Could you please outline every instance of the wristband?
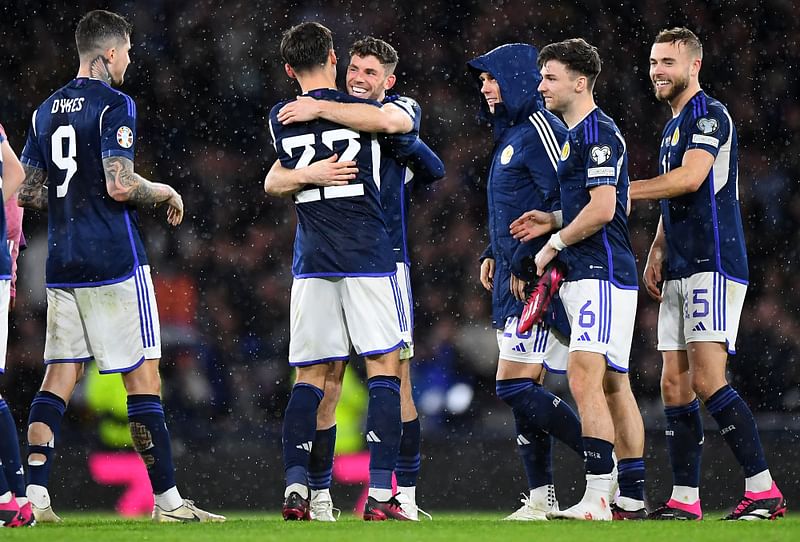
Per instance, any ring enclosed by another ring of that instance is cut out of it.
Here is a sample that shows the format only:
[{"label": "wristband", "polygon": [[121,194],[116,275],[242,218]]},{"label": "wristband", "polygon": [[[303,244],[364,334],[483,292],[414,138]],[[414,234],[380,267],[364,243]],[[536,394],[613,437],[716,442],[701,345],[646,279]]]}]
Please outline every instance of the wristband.
[{"label": "wristband", "polygon": [[552,212],[554,218],[555,224],[556,229],[561,229],[563,226],[563,213],[561,210],[557,210]]},{"label": "wristband", "polygon": [[548,243],[552,248],[558,252],[559,252],[568,246],[561,240],[560,232],[557,232],[549,237]]}]

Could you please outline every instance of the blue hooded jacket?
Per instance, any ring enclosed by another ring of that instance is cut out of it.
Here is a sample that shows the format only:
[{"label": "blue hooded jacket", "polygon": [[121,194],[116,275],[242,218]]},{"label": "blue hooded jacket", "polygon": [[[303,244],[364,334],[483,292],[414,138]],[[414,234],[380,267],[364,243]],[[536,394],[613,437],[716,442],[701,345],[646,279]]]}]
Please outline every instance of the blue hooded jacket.
[{"label": "blue hooded jacket", "polygon": [[[528,210],[536,209],[550,211],[560,209],[560,196],[556,172],[561,146],[567,135],[567,128],[557,117],[545,109],[538,88],[541,78],[537,65],[538,49],[528,44],[506,44],[468,62],[469,67],[477,79],[480,73],[488,72],[498,81],[502,103],[496,104],[494,116],[490,113],[485,99],[481,96],[480,116],[492,124],[494,139],[492,158],[487,180],[489,245],[484,257],[495,258],[495,270],[493,296],[493,326],[502,329],[507,318],[521,315],[523,303],[515,300],[509,289],[512,266],[519,276],[523,259],[538,252],[547,240],[546,235],[527,243],[521,243],[512,237],[509,231],[511,222]],[[565,319],[552,316],[546,319],[551,324],[558,320],[556,327],[568,337],[570,332]],[[561,308],[554,306],[551,312]],[[521,277],[529,280],[533,277]]]}]

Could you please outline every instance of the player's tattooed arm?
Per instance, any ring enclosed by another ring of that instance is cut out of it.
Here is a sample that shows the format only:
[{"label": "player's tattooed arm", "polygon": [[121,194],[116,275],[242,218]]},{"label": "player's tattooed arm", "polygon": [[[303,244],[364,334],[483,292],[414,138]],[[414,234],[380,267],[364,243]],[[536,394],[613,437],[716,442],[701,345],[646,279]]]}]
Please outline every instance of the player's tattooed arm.
[{"label": "player's tattooed arm", "polygon": [[319,100],[306,96],[300,96],[295,100],[284,105],[278,113],[277,119],[283,125],[299,122],[306,122],[320,118],[361,131],[373,133],[407,133],[413,129],[413,121],[409,115],[398,106],[390,103],[379,107],[365,103],[341,103],[328,100]]},{"label": "player's tattooed arm", "polygon": [[23,163],[23,168],[25,172],[25,177],[22,184],[19,188],[17,199],[18,205],[25,208],[46,211],[48,207],[48,192],[45,183],[47,176],[46,171]]},{"label": "player's tattooed arm", "polygon": [[130,159],[120,156],[113,156],[103,159],[106,181],[107,192],[115,201],[124,202],[140,206],[152,205],[157,206],[162,203],[167,203],[167,222],[176,227],[182,221],[184,210],[182,199],[179,193],[168,185],[147,180],[133,171],[133,163]]}]

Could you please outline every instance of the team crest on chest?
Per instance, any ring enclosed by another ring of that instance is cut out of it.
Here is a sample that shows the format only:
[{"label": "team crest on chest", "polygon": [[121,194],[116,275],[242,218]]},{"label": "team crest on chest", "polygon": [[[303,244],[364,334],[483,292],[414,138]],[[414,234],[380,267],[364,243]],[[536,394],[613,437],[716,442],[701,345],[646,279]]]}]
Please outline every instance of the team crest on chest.
[{"label": "team crest on chest", "polygon": [[500,161],[502,165],[507,165],[510,161],[514,153],[513,145],[509,145],[504,148],[501,154]]},{"label": "team crest on chest", "polygon": [[611,156],[611,150],[610,146],[606,145],[596,145],[591,147],[589,152],[592,160],[597,164],[602,164],[606,162]]},{"label": "team crest on chest", "polygon": [[700,131],[704,134],[708,135],[714,133],[718,129],[719,125],[717,120],[713,118],[702,118],[697,121],[697,126]]},{"label": "team crest on chest", "polygon": [[133,144],[133,132],[129,127],[125,126],[121,126],[118,130],[116,135],[118,144],[125,149],[130,148]]},{"label": "team crest on chest", "polygon": [[676,126],[671,138],[670,145],[673,146],[677,145],[678,141],[679,141],[680,135],[679,127]]},{"label": "team crest on chest", "polygon": [[566,141],[563,146],[561,150],[561,154],[560,157],[561,161],[564,161],[569,157],[570,153],[570,146],[569,141]]}]

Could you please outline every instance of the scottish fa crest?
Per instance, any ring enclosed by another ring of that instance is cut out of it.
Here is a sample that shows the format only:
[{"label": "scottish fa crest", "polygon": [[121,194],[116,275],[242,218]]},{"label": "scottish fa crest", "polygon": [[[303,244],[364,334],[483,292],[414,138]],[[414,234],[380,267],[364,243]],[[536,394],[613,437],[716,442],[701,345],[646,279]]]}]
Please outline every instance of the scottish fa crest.
[{"label": "scottish fa crest", "polygon": [[678,142],[680,137],[680,132],[678,127],[676,125],[676,127],[673,133],[670,143],[671,146],[675,146]]},{"label": "scottish fa crest", "polygon": [[566,141],[563,146],[562,148],[560,157],[561,161],[565,161],[569,156],[570,152],[570,146],[569,141]]},{"label": "scottish fa crest", "polygon": [[590,148],[590,157],[595,163],[599,165],[605,163],[611,156],[611,150],[610,146],[606,145],[597,145]]},{"label": "scottish fa crest", "polygon": [[502,150],[500,161],[502,165],[507,165],[510,161],[514,153],[514,149],[510,144]]}]

